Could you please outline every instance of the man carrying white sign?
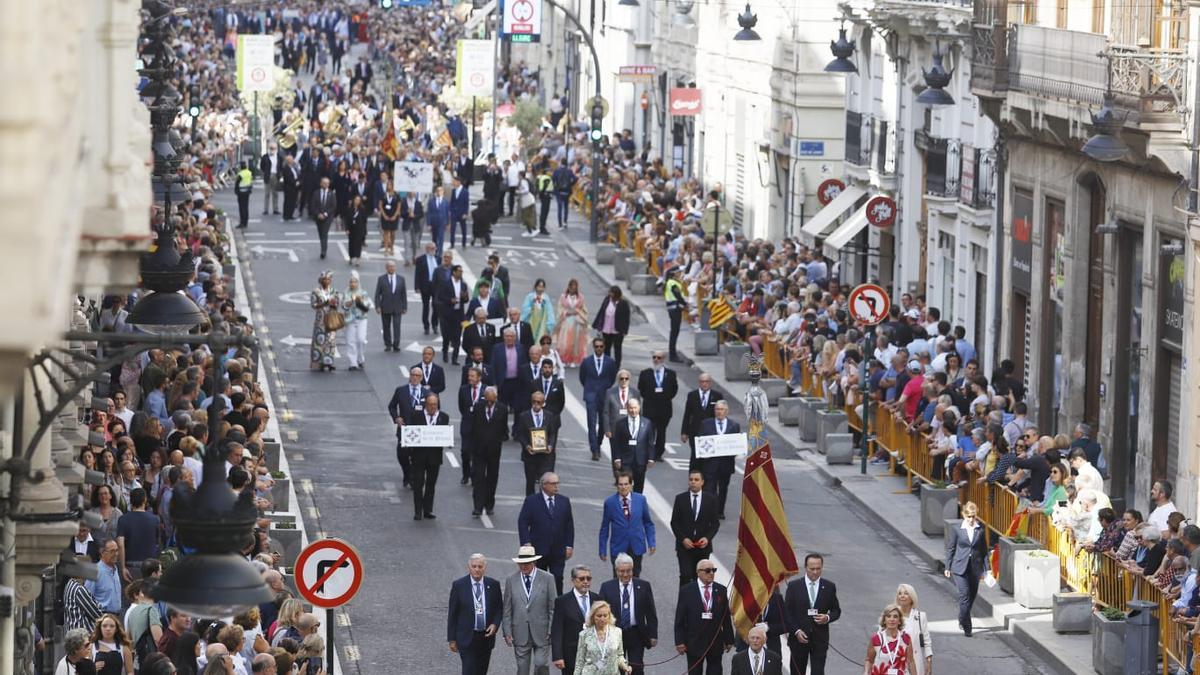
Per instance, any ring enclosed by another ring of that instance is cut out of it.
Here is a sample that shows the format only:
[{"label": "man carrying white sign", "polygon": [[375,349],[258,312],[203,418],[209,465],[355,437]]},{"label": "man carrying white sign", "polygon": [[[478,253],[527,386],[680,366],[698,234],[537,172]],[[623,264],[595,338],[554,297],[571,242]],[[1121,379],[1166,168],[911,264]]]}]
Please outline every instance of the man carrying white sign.
[{"label": "man carrying white sign", "polygon": [[[443,447],[439,445],[427,445],[425,446],[410,446],[410,476],[414,505],[414,520],[434,519],[433,506],[437,479],[443,460]],[[438,395],[431,393],[425,397],[423,408],[411,412],[402,431],[402,442],[406,441],[406,433],[413,427],[447,427],[452,437],[452,429],[448,415],[440,410]],[[434,442],[434,434],[445,433],[426,429],[420,442]]]},{"label": "man carrying white sign", "polygon": [[724,400],[714,403],[714,418],[702,421],[699,435],[696,439],[696,453],[697,463],[705,478],[705,485],[716,492],[719,518],[723,519],[730,478],[735,471],[734,457],[746,455],[748,444],[747,434],[742,433],[737,422],[727,419],[728,405]]}]

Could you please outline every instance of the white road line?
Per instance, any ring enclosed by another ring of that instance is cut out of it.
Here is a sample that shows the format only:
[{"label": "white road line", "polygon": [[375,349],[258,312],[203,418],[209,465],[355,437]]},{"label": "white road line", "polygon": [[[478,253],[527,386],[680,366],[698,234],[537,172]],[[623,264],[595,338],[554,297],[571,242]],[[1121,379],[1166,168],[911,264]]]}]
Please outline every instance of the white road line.
[{"label": "white road line", "polygon": [[515,249],[516,250],[539,251],[557,252],[558,248],[548,247],[542,247],[506,244],[504,245],[496,246],[495,248],[503,250]]},{"label": "white road line", "polygon": [[445,455],[448,461],[452,468],[459,468],[460,466],[457,459],[453,453],[449,451],[445,451]]},{"label": "white road line", "polygon": [[283,232],[284,236],[305,236],[311,234],[307,232]]},{"label": "white road line", "polygon": [[680,444],[669,442],[664,444],[665,449],[668,454],[677,454],[676,447]]},{"label": "white road line", "polygon": [[486,512],[481,515],[481,521],[484,526],[488,529],[495,529],[495,526],[489,515]]},{"label": "white road line", "polygon": [[244,232],[242,236],[251,237],[259,237],[264,236],[267,234],[264,232]]}]

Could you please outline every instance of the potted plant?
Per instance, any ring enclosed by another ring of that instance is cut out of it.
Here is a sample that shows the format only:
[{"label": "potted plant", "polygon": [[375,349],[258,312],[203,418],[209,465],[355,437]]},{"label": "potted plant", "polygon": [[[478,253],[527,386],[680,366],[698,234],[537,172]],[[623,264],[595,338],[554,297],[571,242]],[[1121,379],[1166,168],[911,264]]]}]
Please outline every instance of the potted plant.
[{"label": "potted plant", "polygon": [[1053,596],[1060,590],[1059,561],[1057,556],[1045,550],[1037,549],[1017,551],[1014,558],[1014,598],[1018,604],[1029,609],[1047,609],[1053,607]]},{"label": "potted plant", "polygon": [[1022,550],[1034,550],[1042,547],[1037,542],[1023,535],[1012,537],[1002,536],[999,541],[1000,562],[999,567],[999,585],[1002,590],[1011,595],[1014,591],[1013,580],[1015,552]]},{"label": "potted plant", "polygon": [[288,476],[284,471],[275,470],[270,472],[271,477],[277,480],[286,478]]},{"label": "potted plant", "polygon": [[923,533],[929,536],[944,535],[946,520],[957,518],[958,512],[959,487],[941,480],[933,483],[921,483],[920,488],[920,498],[921,528]]},{"label": "potted plant", "polygon": [[1122,675],[1124,671],[1124,646],[1126,627],[1126,613],[1114,607],[1102,607],[1092,613],[1092,668],[1100,675]]}]

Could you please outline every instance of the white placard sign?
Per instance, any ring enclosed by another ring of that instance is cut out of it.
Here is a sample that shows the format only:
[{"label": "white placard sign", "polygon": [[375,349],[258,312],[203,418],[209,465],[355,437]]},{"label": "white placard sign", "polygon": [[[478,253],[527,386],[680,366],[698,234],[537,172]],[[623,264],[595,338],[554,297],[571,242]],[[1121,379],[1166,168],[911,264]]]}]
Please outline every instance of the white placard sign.
[{"label": "white placard sign", "polygon": [[698,459],[703,459],[728,456],[743,456],[747,455],[748,441],[747,434],[743,433],[729,434],[696,437],[695,454]]},{"label": "white placard sign", "polygon": [[[542,19],[543,9],[541,0],[506,0],[502,3],[503,13],[502,32],[515,42],[524,41],[538,41],[542,30]],[[528,40],[515,39],[511,36],[528,36]]]},{"label": "white placard sign", "polygon": [[427,162],[403,161],[395,161],[394,166],[394,184],[396,192],[401,193],[431,194],[433,189],[434,164]]},{"label": "white placard sign", "polygon": [[274,37],[269,35],[240,35],[237,40],[236,59],[236,86],[241,91],[271,91],[275,87],[274,74]]},{"label": "white placard sign", "polygon": [[460,39],[457,43],[456,76],[456,86],[460,96],[484,97],[491,96],[494,84],[495,49],[493,40],[474,40]]},{"label": "white placard sign", "polygon": [[454,447],[453,426],[449,425],[430,425],[420,424],[418,425],[406,425],[403,429],[401,437],[403,447]]}]

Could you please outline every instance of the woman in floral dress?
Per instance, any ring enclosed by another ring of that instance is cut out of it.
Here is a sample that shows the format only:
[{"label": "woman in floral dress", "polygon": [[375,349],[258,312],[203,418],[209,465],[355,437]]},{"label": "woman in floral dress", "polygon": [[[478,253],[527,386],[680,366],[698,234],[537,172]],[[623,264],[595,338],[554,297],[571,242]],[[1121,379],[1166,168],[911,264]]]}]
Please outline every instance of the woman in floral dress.
[{"label": "woman in floral dress", "polygon": [[588,354],[590,335],[588,315],[583,296],[579,291],[579,285],[577,279],[570,279],[566,289],[558,300],[558,314],[559,322],[555,331],[554,342],[557,346],[558,353],[565,367],[577,367]]},{"label": "woman in floral dress", "polygon": [[522,305],[521,320],[529,323],[535,341],[539,340],[543,335],[552,334],[556,323],[554,306],[545,292],[546,284],[544,280],[540,278],[535,281],[533,292],[527,294]]},{"label": "woman in floral dress", "polygon": [[904,620],[900,607],[894,603],[886,606],[880,618],[880,630],[872,636],[869,644],[863,675],[917,675],[917,667],[912,656],[913,647],[910,636],[903,629]]},{"label": "woman in floral dress", "polygon": [[575,675],[615,675],[632,672],[632,668],[626,661],[623,654],[622,637],[621,630],[614,625],[610,606],[607,602],[597,600],[591,606],[583,628],[579,635]]},{"label": "woman in floral dress", "polygon": [[335,370],[335,361],[337,354],[335,341],[336,331],[326,331],[326,318],[329,313],[338,311],[340,302],[339,294],[333,287],[333,273],[329,270],[321,272],[318,285],[310,294],[310,305],[315,312],[310,352],[310,370]]}]

